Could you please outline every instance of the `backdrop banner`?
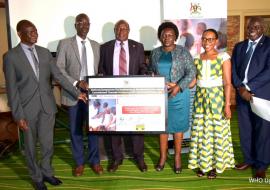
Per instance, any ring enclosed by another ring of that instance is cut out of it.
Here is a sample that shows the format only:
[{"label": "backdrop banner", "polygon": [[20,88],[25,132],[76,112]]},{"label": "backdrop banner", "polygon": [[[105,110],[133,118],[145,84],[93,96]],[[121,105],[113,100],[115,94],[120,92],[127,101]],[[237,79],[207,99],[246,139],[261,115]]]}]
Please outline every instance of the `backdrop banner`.
[{"label": "backdrop banner", "polygon": [[[179,36],[177,44],[181,45],[187,48],[190,52],[193,57],[197,56],[205,50],[202,47],[201,40],[202,34],[204,30],[211,28],[215,29],[218,32],[219,40],[217,47],[216,47],[219,52],[227,51],[227,0],[221,0],[217,1],[209,0],[171,0],[169,1],[164,1],[164,21],[171,21],[175,23],[178,28],[179,32]],[[192,123],[192,117],[194,96],[196,90],[196,86],[190,90],[190,120],[189,118],[190,127],[191,129]],[[188,142],[190,139],[190,128],[188,131],[184,133],[184,142]],[[170,141],[173,139],[172,135],[168,137]]]}]

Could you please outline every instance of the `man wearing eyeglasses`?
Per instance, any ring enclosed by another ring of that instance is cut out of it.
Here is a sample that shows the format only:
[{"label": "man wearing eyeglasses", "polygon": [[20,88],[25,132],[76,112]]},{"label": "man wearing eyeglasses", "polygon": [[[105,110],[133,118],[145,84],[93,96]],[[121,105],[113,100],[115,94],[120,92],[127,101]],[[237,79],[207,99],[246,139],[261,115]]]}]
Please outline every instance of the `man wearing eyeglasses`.
[{"label": "man wearing eyeglasses", "polygon": [[244,163],[238,164],[234,167],[238,170],[244,170],[251,167],[255,168],[255,173],[254,177],[261,178],[266,178],[266,170],[270,163],[270,156],[269,152],[270,148],[270,122],[254,113],[251,109],[251,104],[255,98],[260,98],[270,102],[270,38],[264,35],[264,25],[262,17],[254,17],[250,19],[247,29],[247,33],[248,39],[236,44],[232,54],[233,72],[233,83],[237,91],[237,107],[240,133],[240,141],[242,150],[244,157]]},{"label": "man wearing eyeglasses", "polygon": [[[90,28],[90,24],[89,17],[83,13],[76,16],[75,23],[76,35],[70,38],[64,39],[59,42],[57,49],[57,64],[64,75],[68,78],[71,83],[83,92],[87,91],[88,87],[86,80],[86,76],[93,76],[98,73],[99,55],[99,51],[100,47],[98,43],[86,37]],[[83,103],[82,101],[78,101],[72,97],[62,88],[62,105],[68,106],[68,110],[70,126],[71,144],[73,157],[75,161],[76,166],[73,172],[74,177],[83,175],[85,162],[84,157],[84,151],[83,134],[84,128],[88,114],[88,105]],[[87,161],[92,169],[97,174],[103,174],[103,169],[100,163],[98,144],[98,136],[91,134],[87,134],[88,146],[88,150]]]}]

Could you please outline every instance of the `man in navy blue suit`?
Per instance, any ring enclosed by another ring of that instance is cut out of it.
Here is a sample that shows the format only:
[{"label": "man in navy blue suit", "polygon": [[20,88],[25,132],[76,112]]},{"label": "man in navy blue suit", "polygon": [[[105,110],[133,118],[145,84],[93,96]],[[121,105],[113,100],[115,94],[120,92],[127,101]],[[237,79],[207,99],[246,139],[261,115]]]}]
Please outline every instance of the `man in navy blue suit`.
[{"label": "man in navy blue suit", "polygon": [[244,163],[237,164],[235,168],[239,170],[244,170],[250,167],[255,168],[255,173],[254,177],[259,178],[265,178],[266,176],[265,172],[270,163],[270,122],[260,117],[252,112],[250,104],[254,97],[261,98],[270,101],[270,38],[264,35],[264,25],[263,18],[259,17],[254,17],[250,19],[247,28],[247,39],[235,45],[232,56],[233,70],[233,83],[237,91],[237,109],[238,113],[240,141],[242,150],[244,157]]},{"label": "man in navy blue suit", "polygon": [[[124,20],[119,20],[115,25],[114,31],[115,33],[115,39],[107,42],[100,46],[100,54],[99,73],[105,76],[126,75],[141,75],[146,74],[146,66],[144,60],[144,49],[143,44],[135,41],[128,38],[130,30],[128,22]],[[124,153],[122,147],[122,135],[116,135],[111,135],[112,155],[112,162],[109,166],[108,171],[111,172],[115,172],[122,163],[124,157]],[[134,157],[138,165],[139,170],[142,172],[147,172],[147,166],[144,161],[144,138],[143,134],[133,134],[127,136],[132,139]],[[124,58],[125,65],[120,66]],[[124,51],[125,53],[121,55]]]}]

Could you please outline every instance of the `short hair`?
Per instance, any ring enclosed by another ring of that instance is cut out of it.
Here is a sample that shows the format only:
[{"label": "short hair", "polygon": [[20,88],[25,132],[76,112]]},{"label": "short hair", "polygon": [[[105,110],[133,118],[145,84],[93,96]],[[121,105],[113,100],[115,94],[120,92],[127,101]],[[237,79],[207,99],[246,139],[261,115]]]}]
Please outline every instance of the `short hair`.
[{"label": "short hair", "polygon": [[80,13],[80,14],[76,16],[75,21],[76,22],[77,22],[82,18],[87,18],[89,21],[89,17],[84,13]]},{"label": "short hair", "polygon": [[219,36],[217,31],[215,29],[211,28],[204,30],[203,34],[202,34],[203,36],[206,32],[210,32],[214,33],[216,39],[218,39],[218,35]]},{"label": "short hair", "polygon": [[179,31],[177,27],[174,23],[170,22],[163,22],[158,28],[158,39],[160,39],[162,31],[165,29],[170,28],[168,29],[173,29],[175,33],[176,37],[177,40],[179,36]]},{"label": "short hair", "polygon": [[17,32],[21,32],[26,26],[34,26],[34,24],[28,20],[22,20],[18,22],[16,28]]},{"label": "short hair", "polygon": [[259,22],[263,28],[264,26],[265,28],[264,23],[264,18],[259,16],[254,16],[256,17],[252,17],[248,20],[248,24],[247,27],[251,24],[249,23]]},{"label": "short hair", "polygon": [[94,106],[100,106],[100,102],[97,100],[96,99],[93,103]]},{"label": "short hair", "polygon": [[114,32],[118,26],[118,25],[122,24],[126,24],[128,28],[129,31],[130,29],[128,22],[126,20],[120,19],[122,20],[117,21],[114,27]]},{"label": "short hair", "polygon": [[106,102],[104,102],[103,105],[104,107],[108,107],[108,103]]}]

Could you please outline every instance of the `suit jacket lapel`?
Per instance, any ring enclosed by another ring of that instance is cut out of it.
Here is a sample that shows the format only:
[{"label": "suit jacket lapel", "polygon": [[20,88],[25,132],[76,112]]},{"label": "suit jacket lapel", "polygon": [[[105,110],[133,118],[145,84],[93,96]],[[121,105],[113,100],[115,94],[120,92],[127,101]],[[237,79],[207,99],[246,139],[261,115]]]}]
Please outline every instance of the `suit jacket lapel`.
[{"label": "suit jacket lapel", "polygon": [[72,40],[71,43],[74,51],[77,59],[81,66],[80,56],[77,43],[76,36],[75,36],[70,40]]},{"label": "suit jacket lapel", "polygon": [[129,74],[133,73],[134,68],[133,70],[133,68],[135,65],[133,61],[135,60],[135,53],[134,49],[136,46],[137,45],[133,44],[131,40],[128,40],[129,52],[129,64],[128,62],[129,66]]},{"label": "suit jacket lapel", "polygon": [[108,53],[107,51],[108,55],[107,55],[109,59],[109,65],[107,66],[109,66],[108,70],[112,73],[110,74],[113,75],[113,65],[114,53],[114,49],[116,40],[114,40],[109,44]]},{"label": "suit jacket lapel", "polygon": [[98,61],[99,55],[97,51],[98,51],[96,48],[96,47],[88,37],[87,39],[90,43],[92,49],[93,57],[93,62],[95,76],[98,72]]},{"label": "suit jacket lapel", "polygon": [[34,80],[38,82],[37,78],[36,77],[35,73],[29,61],[22,48],[20,44],[16,47],[16,50],[18,54],[19,60],[21,60],[21,65],[22,63],[24,67],[27,68],[29,74],[31,74],[34,79]]},{"label": "suit jacket lapel", "polygon": [[253,77],[257,75],[257,73],[261,71],[260,63],[262,62],[258,61],[257,60],[261,59],[257,57],[262,56],[262,54],[260,52],[265,39],[265,36],[263,36],[258,43],[255,49],[251,58],[248,72],[248,80],[252,79]]}]

